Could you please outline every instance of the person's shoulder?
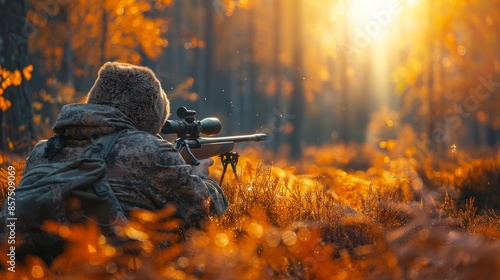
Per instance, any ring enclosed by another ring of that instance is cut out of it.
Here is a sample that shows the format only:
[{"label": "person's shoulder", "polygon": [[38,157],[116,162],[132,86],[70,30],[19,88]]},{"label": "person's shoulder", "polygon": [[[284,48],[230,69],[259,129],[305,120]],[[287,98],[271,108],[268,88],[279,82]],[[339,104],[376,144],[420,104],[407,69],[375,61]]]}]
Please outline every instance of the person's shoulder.
[{"label": "person's shoulder", "polygon": [[155,153],[159,150],[169,150],[173,152],[177,152],[176,151],[173,144],[163,139],[158,136],[145,132],[137,130],[129,130],[124,134],[122,142],[128,149],[139,149],[141,153],[151,152]]},{"label": "person's shoulder", "polygon": [[132,130],[126,132],[121,140],[119,140],[118,151],[119,158],[128,162],[134,162],[141,166],[148,166],[153,163],[157,166],[161,166],[184,165],[185,163],[177,150],[172,143],[152,134],[145,132]]},{"label": "person's shoulder", "polygon": [[41,140],[34,146],[26,160],[26,163],[24,169],[24,173],[28,172],[31,168],[37,165],[37,164],[44,163],[46,160],[43,156],[47,140]]},{"label": "person's shoulder", "polygon": [[47,140],[41,140],[33,147],[28,158],[38,158],[42,157],[43,154],[45,149]]}]

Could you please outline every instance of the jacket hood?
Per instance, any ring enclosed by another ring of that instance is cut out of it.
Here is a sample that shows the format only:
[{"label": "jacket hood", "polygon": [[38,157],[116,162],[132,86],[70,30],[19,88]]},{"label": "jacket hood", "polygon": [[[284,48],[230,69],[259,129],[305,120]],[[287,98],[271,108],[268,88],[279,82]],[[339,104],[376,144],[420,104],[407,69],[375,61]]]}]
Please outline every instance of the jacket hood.
[{"label": "jacket hood", "polygon": [[166,120],[169,115],[169,101],[164,91],[162,90],[160,81],[156,77],[152,70],[146,67],[118,62],[106,62],[99,71],[97,79],[87,95],[87,103],[95,104],[108,105],[118,109],[135,125],[137,129],[155,135],[159,133]]},{"label": "jacket hood", "polygon": [[130,120],[121,112],[117,109],[106,105],[92,104],[71,104],[63,106],[63,107],[53,127],[53,131],[58,134],[62,135],[66,138],[71,139],[76,139],[89,140],[95,137],[111,133],[115,131],[127,128],[130,129],[136,129]]}]

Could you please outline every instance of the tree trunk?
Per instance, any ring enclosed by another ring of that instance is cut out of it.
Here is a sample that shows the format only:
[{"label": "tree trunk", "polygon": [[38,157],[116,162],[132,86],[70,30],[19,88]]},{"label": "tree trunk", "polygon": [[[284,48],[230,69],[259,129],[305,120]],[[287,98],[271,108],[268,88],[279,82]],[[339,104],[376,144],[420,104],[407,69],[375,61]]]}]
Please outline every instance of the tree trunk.
[{"label": "tree trunk", "polygon": [[[63,59],[61,69],[61,75],[60,80],[64,83],[74,85],[75,80],[74,75],[74,57],[73,50],[71,45],[72,39],[72,34],[70,29],[68,28],[65,33],[66,37],[64,41],[63,54]],[[70,14],[67,5],[61,7],[61,21],[66,25],[70,25],[69,19],[71,15]]]},{"label": "tree trunk", "polygon": [[241,101],[241,92],[240,94],[241,87],[240,80],[241,82],[240,75],[238,69],[240,67],[241,61],[239,61],[240,56],[234,53],[236,52],[231,52],[229,56],[229,63],[236,69],[232,70],[232,69],[228,71],[229,80],[230,102],[230,115],[229,115],[231,126],[230,124],[229,134],[233,134],[240,129],[241,125],[242,106]]},{"label": "tree trunk", "polygon": [[102,15],[101,19],[102,23],[102,28],[101,49],[101,65],[102,65],[107,61],[106,50],[106,43],[108,34],[108,14],[103,4],[102,9]]},{"label": "tree trunk", "polygon": [[0,142],[2,153],[12,154],[25,158],[29,153],[35,140],[34,127],[32,123],[32,117],[33,115],[29,83],[22,70],[29,64],[28,49],[28,38],[32,36],[35,31],[29,27],[26,17],[27,7],[25,1],[9,1],[5,0],[0,2],[0,64],[2,68],[12,72],[20,70],[22,78],[22,83],[18,86],[11,85],[4,90],[3,97],[11,102],[11,107],[4,111],[0,110],[0,119],[1,129]]},{"label": "tree trunk", "polygon": [[[340,127],[339,140],[344,143],[346,143],[350,141],[349,133],[349,87],[347,81],[347,67],[348,69],[347,53],[340,54],[340,87],[339,85],[341,95],[340,116]],[[348,36],[348,23],[349,5],[347,0],[346,0],[344,7],[344,15],[343,20],[342,35],[345,42],[347,42]]]},{"label": "tree trunk", "polygon": [[196,92],[198,95],[198,102],[197,111],[199,111],[202,117],[199,106],[206,96],[206,91],[205,87],[206,83],[206,72],[204,71],[204,67],[206,59],[205,60],[206,53],[204,49],[199,47],[194,51],[196,51],[195,56],[195,66],[193,71],[195,79],[195,83],[194,85]]},{"label": "tree trunk", "polygon": [[255,95],[256,83],[256,68],[254,62],[254,51],[255,29],[255,12],[256,6],[254,4],[249,11],[248,28],[248,43],[247,45],[249,54],[245,57],[249,58],[244,62],[247,67],[246,76],[245,74],[246,82],[246,88],[244,92],[243,99],[243,128],[246,130],[252,129],[257,125],[253,103]]},{"label": "tree trunk", "polygon": [[497,143],[497,138],[498,130],[493,128],[489,125],[487,127],[487,145],[490,147],[495,147]]},{"label": "tree trunk", "polygon": [[299,159],[302,154],[302,124],[303,122],[305,103],[302,86],[302,81],[304,77],[302,58],[302,43],[303,43],[301,15],[302,1],[298,0],[292,4],[292,18],[293,18],[291,31],[294,39],[293,46],[294,44],[292,62],[292,77],[293,89],[291,99],[290,113],[295,116],[290,121],[293,126],[293,130],[291,134],[290,145],[290,157],[293,159]]},{"label": "tree trunk", "polygon": [[206,115],[208,111],[206,108],[213,108],[216,104],[218,98],[217,97],[214,92],[215,68],[215,29],[214,6],[213,1],[204,1],[205,7],[204,6],[205,14],[205,36],[204,40],[206,44],[205,47],[205,98],[200,98],[199,115],[201,116]]},{"label": "tree trunk", "polygon": [[434,65],[433,60],[434,46],[433,48],[434,40],[434,34],[432,26],[433,22],[434,0],[428,0],[428,25],[429,29],[428,40],[428,48],[426,56],[426,70],[424,80],[424,84],[427,88],[427,108],[426,113],[428,117],[427,130],[427,137],[431,138],[435,126],[434,119],[434,104],[433,100],[434,96],[434,73],[433,69]]},{"label": "tree trunk", "polygon": [[[274,38],[273,54],[274,74],[275,83],[276,83],[274,103],[274,108],[281,111],[283,106],[282,101],[281,64],[280,59],[281,35],[281,31],[282,9],[281,0],[275,0],[274,10],[275,10]],[[278,129],[277,124],[271,124],[273,125],[272,129],[274,134],[272,145],[274,151],[278,152],[281,144],[282,134],[281,136],[282,131]]]}]

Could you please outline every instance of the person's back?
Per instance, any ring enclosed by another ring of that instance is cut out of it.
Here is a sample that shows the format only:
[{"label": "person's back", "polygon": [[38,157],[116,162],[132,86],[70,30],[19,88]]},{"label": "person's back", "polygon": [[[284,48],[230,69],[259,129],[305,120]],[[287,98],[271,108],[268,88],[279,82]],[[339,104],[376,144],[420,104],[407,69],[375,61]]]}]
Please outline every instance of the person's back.
[{"label": "person's back", "polygon": [[[38,165],[53,162],[73,161],[86,150],[92,139],[123,129],[127,130],[116,142],[106,160],[107,167],[106,178],[127,216],[132,208],[140,208],[156,211],[170,204],[177,206],[177,217],[181,218],[184,224],[184,229],[197,228],[208,218],[209,212],[216,215],[222,214],[227,209],[227,202],[221,188],[212,180],[207,177],[208,167],[214,161],[204,160],[199,168],[187,165],[173,145],[160,137],[159,133],[169,114],[169,102],[158,81],[151,70],[133,65],[113,62],[108,62],[100,69],[98,78],[89,93],[86,104],[72,104],[64,106],[53,128],[56,135],[47,141],[39,141],[26,161],[25,173]],[[54,203],[63,203],[61,200]]]}]

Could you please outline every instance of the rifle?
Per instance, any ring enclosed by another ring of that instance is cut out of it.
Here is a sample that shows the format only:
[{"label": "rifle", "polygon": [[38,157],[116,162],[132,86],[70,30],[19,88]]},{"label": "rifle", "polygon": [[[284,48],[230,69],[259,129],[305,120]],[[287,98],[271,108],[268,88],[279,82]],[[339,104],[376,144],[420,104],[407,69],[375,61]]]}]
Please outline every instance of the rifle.
[{"label": "rifle", "polygon": [[205,159],[213,156],[220,155],[223,166],[223,171],[219,185],[221,185],[228,165],[230,164],[236,177],[236,167],[238,160],[239,154],[232,152],[235,143],[242,142],[255,142],[267,140],[267,135],[262,133],[258,134],[229,136],[223,137],[200,137],[200,134],[211,136],[217,135],[221,129],[221,124],[218,118],[213,117],[205,118],[200,121],[196,120],[196,111],[187,109],[186,107],[179,107],[177,110],[177,116],[183,120],[167,120],[163,127],[161,133],[168,134],[176,133],[178,138],[174,141],[175,147],[181,154],[187,164],[191,164],[196,166],[200,164],[199,159]]}]

